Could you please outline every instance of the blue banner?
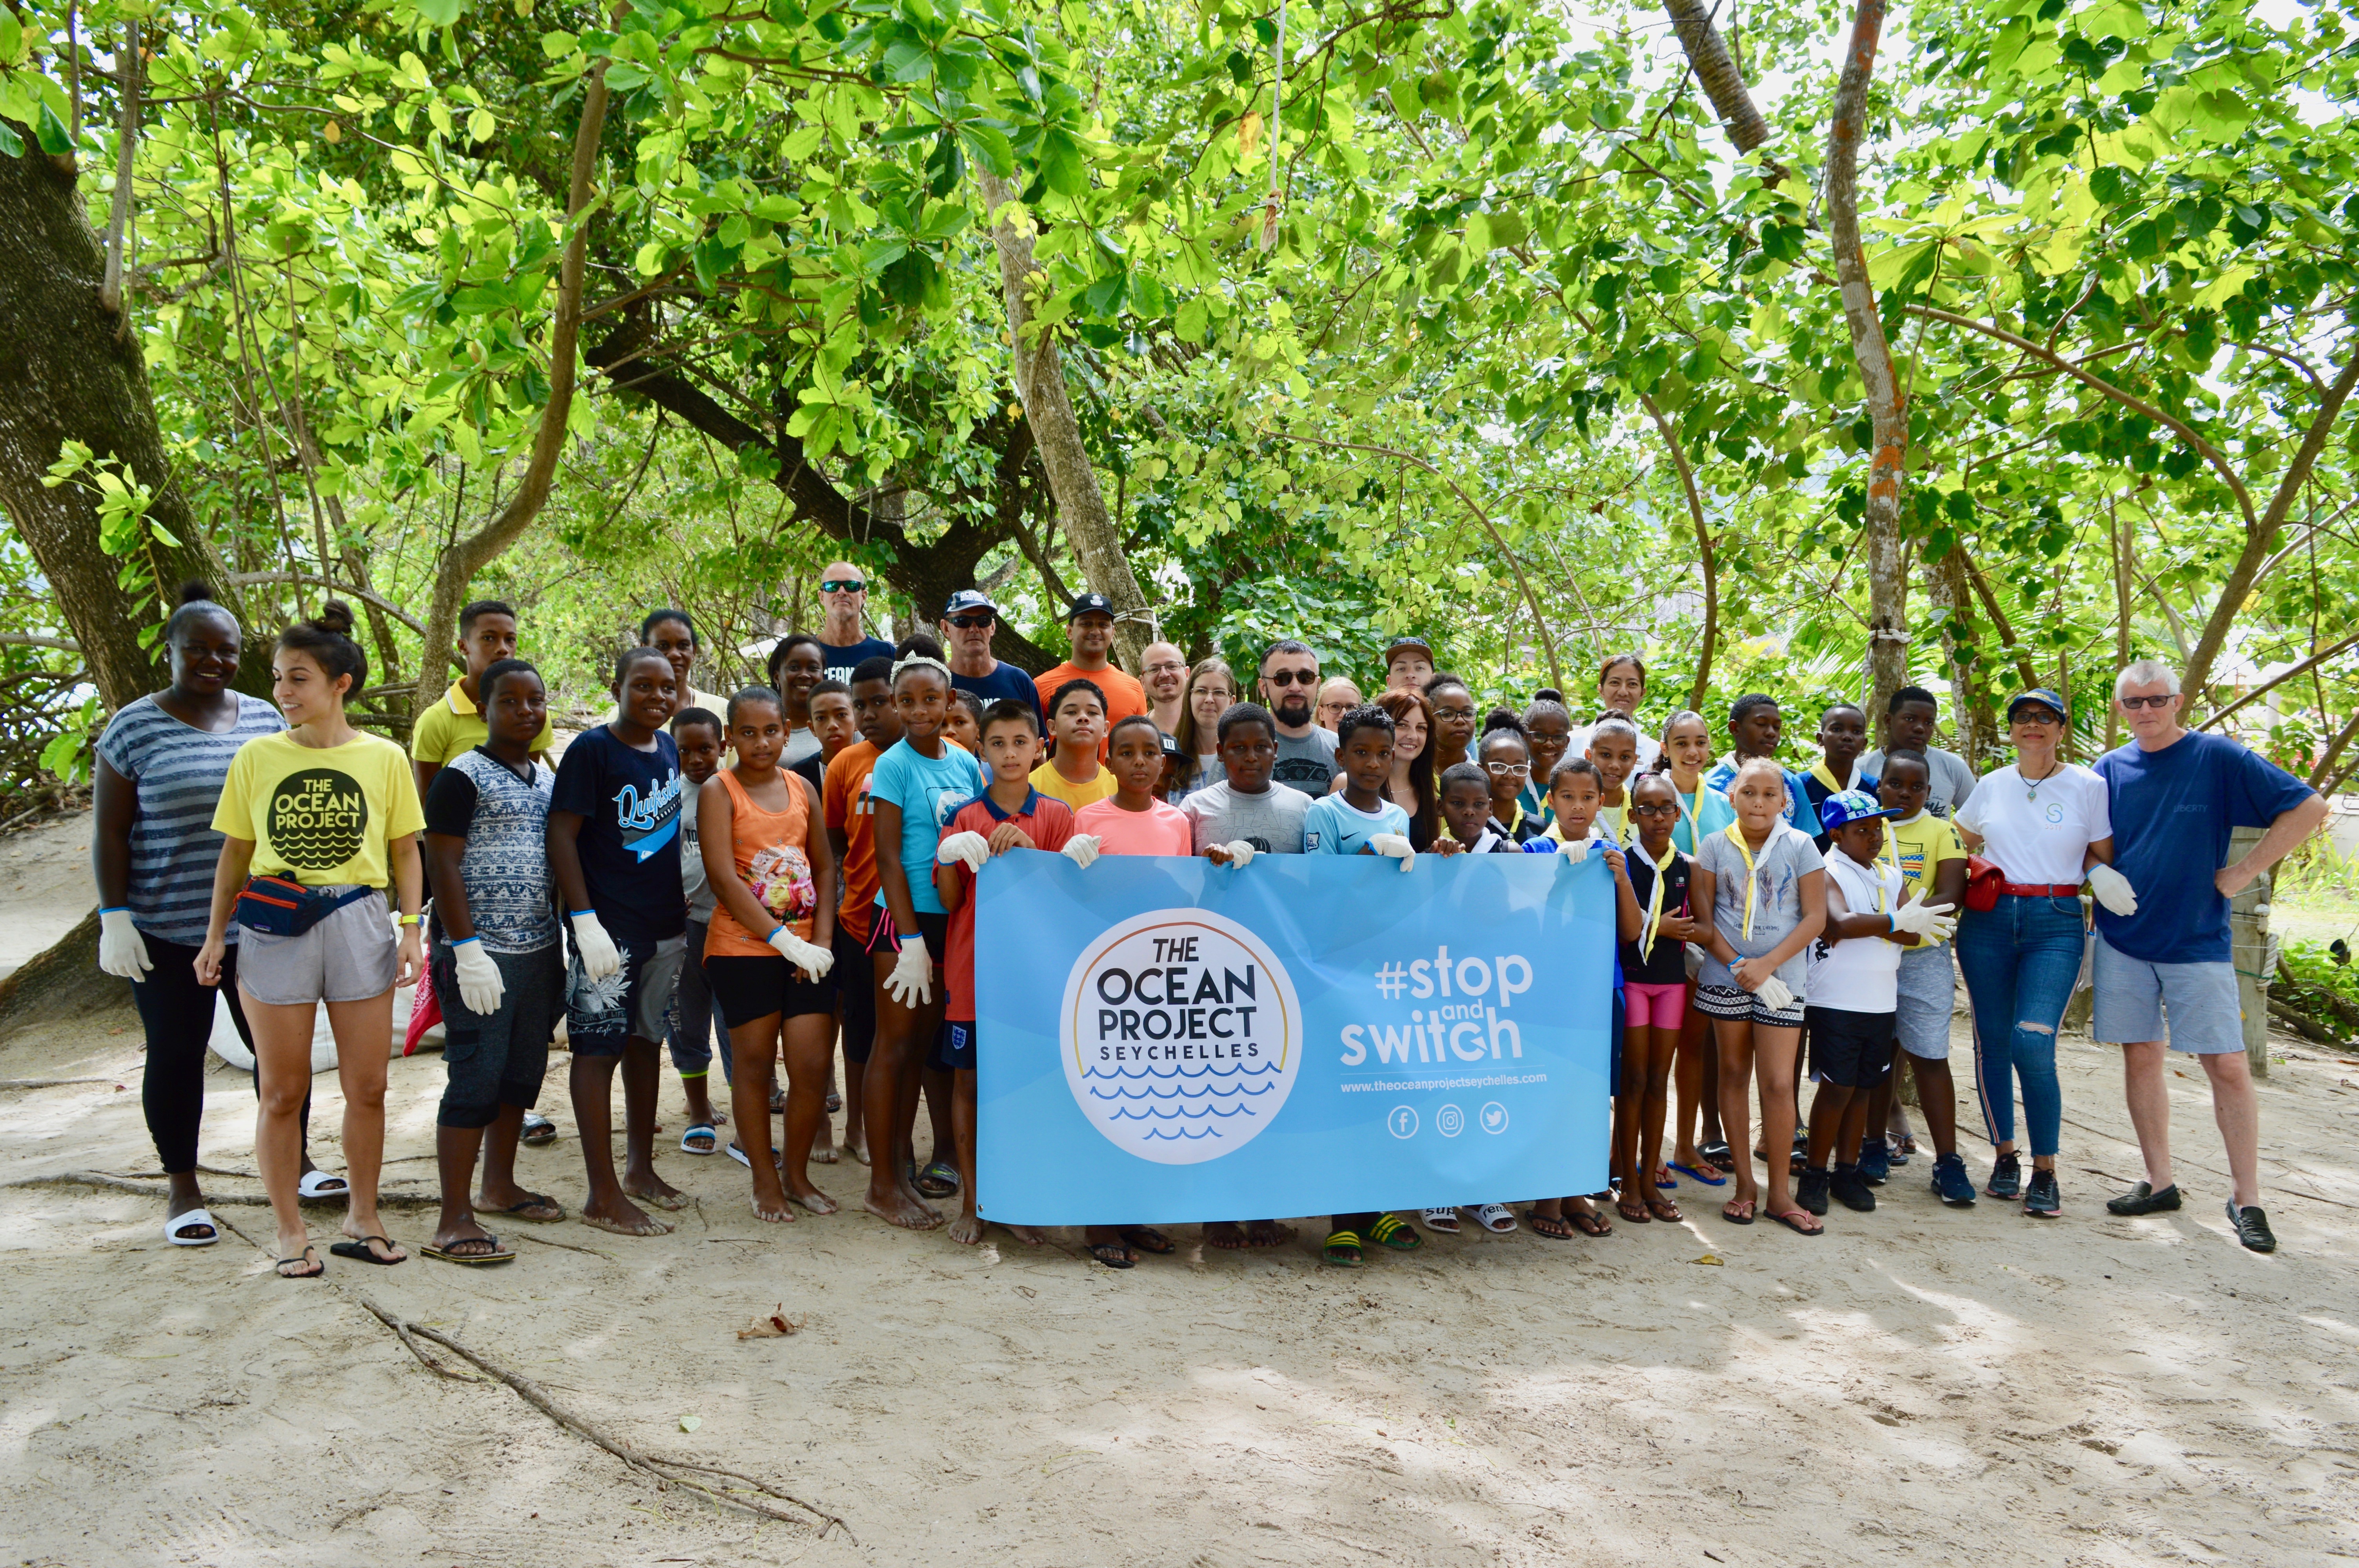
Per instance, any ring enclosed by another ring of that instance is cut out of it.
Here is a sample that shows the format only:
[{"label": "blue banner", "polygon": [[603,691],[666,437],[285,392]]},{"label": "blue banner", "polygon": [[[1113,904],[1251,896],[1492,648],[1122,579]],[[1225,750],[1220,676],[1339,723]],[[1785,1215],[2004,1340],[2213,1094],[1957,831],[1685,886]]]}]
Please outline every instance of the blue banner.
[{"label": "blue banner", "polygon": [[1555,856],[1419,857],[1410,872],[1379,858],[1263,854],[1240,870],[1194,859],[1104,856],[1085,871],[1060,855],[1016,849],[986,862],[977,890],[978,1204],[988,1219],[1018,1225],[1155,1224],[1519,1201],[1606,1187],[1614,897],[1610,871],[1596,858],[1576,866]]}]

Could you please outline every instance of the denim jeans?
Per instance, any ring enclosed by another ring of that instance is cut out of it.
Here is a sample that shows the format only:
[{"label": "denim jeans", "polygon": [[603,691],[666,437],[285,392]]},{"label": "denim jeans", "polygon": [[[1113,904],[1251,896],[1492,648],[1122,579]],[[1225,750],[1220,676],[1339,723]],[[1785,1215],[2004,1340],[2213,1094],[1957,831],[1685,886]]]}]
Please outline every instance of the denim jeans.
[{"label": "denim jeans", "polygon": [[2002,895],[1991,912],[1964,911],[1955,939],[1956,956],[1973,1004],[1978,1094],[1992,1143],[2013,1141],[2015,1086],[2019,1079],[2031,1153],[2036,1157],[2054,1156],[2060,1140],[2061,1101],[2056,1066],[2056,1035],[2083,959],[2084,923],[2077,898]]}]

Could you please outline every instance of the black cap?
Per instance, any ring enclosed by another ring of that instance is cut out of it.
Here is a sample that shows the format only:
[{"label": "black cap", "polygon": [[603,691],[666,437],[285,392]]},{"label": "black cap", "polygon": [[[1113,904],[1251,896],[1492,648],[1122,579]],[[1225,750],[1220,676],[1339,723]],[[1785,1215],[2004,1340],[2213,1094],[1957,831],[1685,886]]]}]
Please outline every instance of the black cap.
[{"label": "black cap", "polygon": [[1103,595],[1089,591],[1075,598],[1065,618],[1069,623],[1082,615],[1092,612],[1104,613],[1111,618],[1115,614],[1110,600]]},{"label": "black cap", "polygon": [[996,606],[987,595],[978,589],[970,588],[958,590],[951,596],[942,613],[945,619],[960,613],[979,610],[987,611],[996,615]]},{"label": "black cap", "polygon": [[1175,736],[1168,732],[1158,731],[1162,753],[1168,758],[1181,755],[1181,749]]}]

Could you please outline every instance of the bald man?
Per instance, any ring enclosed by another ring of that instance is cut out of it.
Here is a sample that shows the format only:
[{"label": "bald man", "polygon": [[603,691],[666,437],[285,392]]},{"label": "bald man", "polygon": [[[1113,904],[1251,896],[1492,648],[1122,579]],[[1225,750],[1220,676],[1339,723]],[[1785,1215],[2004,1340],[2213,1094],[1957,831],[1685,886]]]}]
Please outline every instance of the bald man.
[{"label": "bald man", "polygon": [[821,637],[825,678],[850,682],[852,670],[864,659],[893,654],[893,643],[867,634],[863,622],[869,584],[865,571],[849,563],[840,561],[824,568],[818,584],[824,620]]},{"label": "bald man", "polygon": [[1149,716],[1165,735],[1176,734],[1181,713],[1181,704],[1189,670],[1185,654],[1179,646],[1160,640],[1148,645],[1143,652],[1143,684],[1148,702]]}]

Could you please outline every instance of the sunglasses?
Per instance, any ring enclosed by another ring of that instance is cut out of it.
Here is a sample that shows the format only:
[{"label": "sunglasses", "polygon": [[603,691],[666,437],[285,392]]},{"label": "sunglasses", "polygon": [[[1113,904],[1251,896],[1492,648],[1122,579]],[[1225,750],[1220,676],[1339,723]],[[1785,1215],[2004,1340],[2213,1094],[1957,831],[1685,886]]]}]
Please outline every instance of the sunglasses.
[{"label": "sunglasses", "polygon": [[980,629],[991,627],[995,623],[995,615],[987,612],[964,613],[949,618],[949,624],[959,629]]},{"label": "sunglasses", "polygon": [[2178,694],[2167,694],[2141,697],[2125,697],[2118,699],[2125,709],[2135,710],[2142,708],[2163,708],[2177,698]]},{"label": "sunglasses", "polygon": [[1317,687],[1321,678],[1316,671],[1305,672],[1291,670],[1283,670],[1263,676],[1264,680],[1273,687],[1283,687],[1292,685],[1299,685],[1308,687]]},{"label": "sunglasses", "polygon": [[822,580],[819,585],[819,589],[822,594],[849,593],[864,592],[867,586],[864,579],[838,579],[834,580]]},{"label": "sunglasses", "polygon": [[2047,725],[2062,723],[2061,718],[2050,710],[2036,708],[2026,708],[2010,716],[2009,723],[2016,724]]}]

